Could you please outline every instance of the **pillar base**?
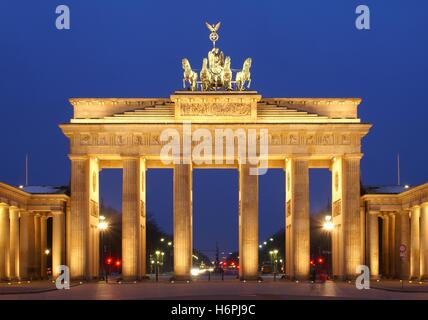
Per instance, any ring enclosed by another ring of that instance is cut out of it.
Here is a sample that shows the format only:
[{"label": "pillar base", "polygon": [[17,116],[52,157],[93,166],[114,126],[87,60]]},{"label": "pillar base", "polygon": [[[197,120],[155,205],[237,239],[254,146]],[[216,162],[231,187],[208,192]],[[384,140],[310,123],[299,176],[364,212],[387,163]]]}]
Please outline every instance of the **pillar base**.
[{"label": "pillar base", "polygon": [[261,277],[257,275],[255,276],[240,276],[239,279],[241,281],[263,281],[262,277]]},{"label": "pillar base", "polygon": [[174,276],[170,278],[170,282],[174,281],[175,282],[188,282],[192,281],[192,279],[190,275],[174,275]]}]

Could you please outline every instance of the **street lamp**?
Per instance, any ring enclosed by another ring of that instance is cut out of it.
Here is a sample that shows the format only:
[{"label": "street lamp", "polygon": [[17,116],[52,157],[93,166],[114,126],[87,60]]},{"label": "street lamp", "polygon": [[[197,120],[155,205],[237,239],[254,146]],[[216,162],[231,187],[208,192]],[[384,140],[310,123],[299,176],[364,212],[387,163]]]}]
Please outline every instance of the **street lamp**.
[{"label": "street lamp", "polygon": [[328,216],[325,216],[325,221],[323,225],[323,229],[326,231],[332,231],[334,229],[334,225],[332,221],[332,217],[330,215],[326,215]]},{"label": "street lamp", "polygon": [[102,256],[101,255],[102,267],[102,271],[105,281],[108,282],[107,276],[105,271],[105,267],[104,254],[106,250],[104,243],[104,233],[108,228],[109,226],[107,221],[105,221],[105,217],[104,216],[100,216],[99,218],[98,229],[100,230],[101,238]]},{"label": "street lamp", "polygon": [[[330,233],[331,235],[334,228],[334,224],[330,215],[326,215],[325,218],[325,219],[322,229],[327,232],[328,242],[329,248],[331,244]],[[328,266],[330,266],[331,259],[328,256]],[[331,250],[330,248],[329,252]]]},{"label": "street lamp", "polygon": [[48,255],[50,254],[50,250],[48,249],[45,250],[45,255],[49,256]]}]

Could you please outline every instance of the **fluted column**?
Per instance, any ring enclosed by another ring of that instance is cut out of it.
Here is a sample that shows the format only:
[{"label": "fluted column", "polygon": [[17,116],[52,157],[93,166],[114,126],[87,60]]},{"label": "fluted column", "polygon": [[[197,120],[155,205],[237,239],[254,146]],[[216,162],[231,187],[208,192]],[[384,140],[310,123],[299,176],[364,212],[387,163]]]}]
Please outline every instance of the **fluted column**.
[{"label": "fluted column", "polygon": [[34,256],[35,278],[40,278],[41,276],[41,218],[40,214],[35,214],[34,217],[34,248],[35,252]]},{"label": "fluted column", "polygon": [[428,203],[424,203],[421,207],[420,228],[420,276],[421,280],[428,280]]},{"label": "fluted column", "polygon": [[71,162],[71,210],[69,219],[70,223],[69,263],[70,271],[72,279],[79,280],[89,280],[97,277],[99,270],[99,247],[98,245],[99,233],[97,228],[99,220],[99,193],[98,180],[99,168],[98,159],[92,157],[82,156],[70,156]]},{"label": "fluted column", "polygon": [[390,220],[388,215],[383,215],[382,228],[382,266],[383,264],[382,272],[382,276],[385,277],[389,277],[390,273],[390,263],[389,265],[390,259],[390,253],[389,248],[390,240],[390,228],[389,226]]},{"label": "fluted column", "polygon": [[250,169],[252,166],[248,164],[240,164],[239,167],[239,260],[240,266],[239,275],[241,280],[255,280],[259,278],[258,271],[258,186],[258,175],[252,175]]},{"label": "fluted column", "polygon": [[309,208],[309,185],[308,160],[304,158],[291,158],[286,160],[286,243],[286,273],[289,278],[294,279],[299,279],[303,280],[309,278],[310,244],[310,231]]},{"label": "fluted column", "polygon": [[373,278],[379,278],[379,240],[378,217],[378,212],[370,212],[368,218],[369,227],[368,234],[369,247],[370,269],[370,273]]},{"label": "fluted column", "polygon": [[0,204],[0,280],[8,280],[10,276],[10,262],[9,258],[10,244],[10,231],[9,210],[9,206],[5,204]]},{"label": "fluted column", "polygon": [[34,215],[28,211],[20,210],[20,227],[19,231],[20,237],[20,252],[19,257],[20,275],[20,279],[33,279],[35,275],[35,246],[34,239],[35,241],[34,227]]},{"label": "fluted column", "polygon": [[356,277],[356,267],[362,264],[363,260],[363,251],[361,238],[362,228],[360,209],[360,164],[361,154],[350,154],[339,157],[335,157],[332,162],[332,177],[333,181],[332,200],[332,209],[334,229],[333,234],[333,273],[336,278],[343,279]]},{"label": "fluted column", "polygon": [[14,280],[18,279],[20,274],[20,266],[19,262],[20,254],[20,247],[19,220],[19,209],[16,207],[9,207],[10,227],[10,278]]},{"label": "fluted column", "polygon": [[47,254],[46,256],[45,251],[47,248],[47,217],[43,215],[40,219],[40,270],[41,270],[40,274],[42,279],[46,279],[47,277],[46,266],[47,268]]},{"label": "fluted column", "polygon": [[[396,247],[398,251],[398,258],[396,259],[397,263],[396,262],[397,268],[396,273],[399,278],[403,280],[409,278],[410,264],[410,252],[409,254],[410,246],[410,224],[409,213],[406,211],[402,211],[397,213],[396,220]],[[404,246],[405,251],[400,251],[400,246]]]},{"label": "fluted column", "polygon": [[64,213],[60,211],[52,212],[53,219],[52,228],[52,266],[53,276],[56,277],[58,276],[58,267],[64,264],[65,252],[65,218]]},{"label": "fluted column", "polygon": [[395,244],[395,230],[396,218],[395,214],[390,214],[389,217],[389,262],[390,270],[389,274],[391,278],[395,276],[396,274],[396,270],[395,259],[397,254]]},{"label": "fluted column", "polygon": [[411,208],[411,237],[410,260],[410,275],[411,279],[419,279],[420,273],[420,206],[415,206]]},{"label": "fluted column", "polygon": [[142,193],[145,192],[145,160],[133,156],[133,158],[123,158],[123,177],[122,232],[122,275],[125,280],[132,280],[141,279],[145,274],[146,269],[145,260],[145,200]]},{"label": "fluted column", "polygon": [[191,164],[178,164],[174,166],[174,225],[174,277],[178,280],[189,280],[191,276],[192,260],[192,168]]}]

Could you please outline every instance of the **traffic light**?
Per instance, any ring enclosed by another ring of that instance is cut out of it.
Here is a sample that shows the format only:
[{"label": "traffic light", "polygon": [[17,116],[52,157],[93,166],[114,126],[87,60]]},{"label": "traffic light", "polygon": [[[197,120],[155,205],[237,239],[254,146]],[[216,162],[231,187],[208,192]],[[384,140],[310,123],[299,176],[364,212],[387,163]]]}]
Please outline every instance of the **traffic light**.
[{"label": "traffic light", "polygon": [[118,268],[121,264],[121,261],[119,260],[117,260],[115,264]]},{"label": "traffic light", "polygon": [[112,263],[112,257],[111,259],[110,257],[106,259],[106,263],[107,265],[111,265]]},{"label": "traffic light", "polygon": [[322,257],[319,257],[318,259],[318,263],[321,264],[323,264],[324,261]]}]

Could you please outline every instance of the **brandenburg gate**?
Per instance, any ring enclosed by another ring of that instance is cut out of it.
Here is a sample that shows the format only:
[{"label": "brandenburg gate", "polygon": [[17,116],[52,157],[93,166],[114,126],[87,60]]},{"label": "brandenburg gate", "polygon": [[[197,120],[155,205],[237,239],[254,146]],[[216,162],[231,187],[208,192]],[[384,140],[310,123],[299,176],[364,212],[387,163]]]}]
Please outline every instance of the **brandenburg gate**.
[{"label": "brandenburg gate", "polygon": [[[192,263],[192,169],[197,168],[231,168],[239,171],[239,245],[240,279],[250,280],[258,278],[258,176],[251,169],[281,168],[285,171],[286,275],[294,279],[308,278],[310,265],[309,168],[329,168],[332,174],[333,250],[333,274],[340,279],[355,277],[357,266],[364,263],[364,246],[363,213],[360,209],[360,177],[361,141],[372,125],[362,123],[357,114],[360,99],[346,98],[264,98],[255,91],[249,91],[251,59],[245,60],[242,69],[233,77],[230,57],[225,57],[216,46],[218,25],[209,25],[213,47],[204,61],[199,74],[191,68],[188,59],[183,59],[183,82],[189,86],[187,90],[177,91],[168,98],[86,98],[70,99],[74,112],[73,119],[59,126],[70,141],[71,181],[71,212],[67,220],[67,259],[72,279],[91,279],[99,276],[99,173],[102,169],[123,168],[122,243],[122,275],[124,280],[138,280],[146,276],[146,170],[153,168],[172,168],[174,201],[173,219],[174,269],[175,279],[190,280]],[[218,132],[232,132],[232,155],[223,149],[207,162],[207,150],[212,150],[224,136],[218,136]],[[242,161],[242,153],[237,152],[239,142],[254,133],[255,137],[247,139],[244,145],[256,144],[259,162]],[[165,130],[177,132],[180,148],[165,155],[163,151],[174,137],[165,138]],[[193,157],[196,148],[200,148],[201,136],[197,131],[216,138],[204,141],[204,151]],[[190,141],[190,153],[185,150],[186,140]],[[267,154],[260,152],[266,146]],[[266,133],[262,140],[262,131]]]}]

